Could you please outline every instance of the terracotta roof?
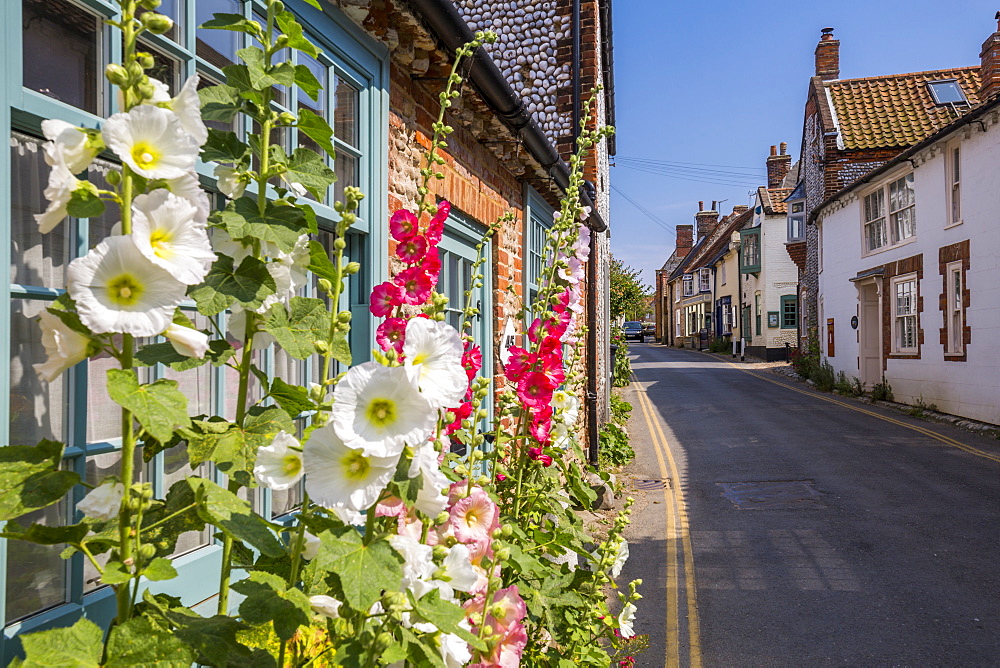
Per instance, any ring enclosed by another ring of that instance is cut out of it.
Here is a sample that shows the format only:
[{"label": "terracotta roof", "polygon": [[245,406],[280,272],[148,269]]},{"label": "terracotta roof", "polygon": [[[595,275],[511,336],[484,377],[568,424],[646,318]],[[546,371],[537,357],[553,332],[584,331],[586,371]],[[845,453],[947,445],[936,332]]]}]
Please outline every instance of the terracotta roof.
[{"label": "terracotta roof", "polygon": [[762,204],[767,215],[782,214],[787,214],[787,209],[786,199],[795,188],[766,188],[762,186],[758,189]]},{"label": "terracotta roof", "polygon": [[[887,147],[907,147],[917,143],[954,121],[958,117],[949,105],[939,105],[934,102],[926,83],[954,78],[963,90],[971,106],[977,105],[980,85],[979,66],[896,75],[827,81],[824,85],[829,95],[843,148],[848,149],[865,149]],[[970,107],[958,106],[958,115],[965,113]]]}]

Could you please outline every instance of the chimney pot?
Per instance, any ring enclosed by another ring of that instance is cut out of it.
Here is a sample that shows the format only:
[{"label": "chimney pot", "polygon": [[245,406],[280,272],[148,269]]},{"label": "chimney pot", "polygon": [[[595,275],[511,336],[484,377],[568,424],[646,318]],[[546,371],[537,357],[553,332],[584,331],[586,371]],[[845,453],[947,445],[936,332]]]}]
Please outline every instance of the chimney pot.
[{"label": "chimney pot", "polygon": [[777,154],[777,150],[775,146],[771,146],[771,154],[766,161],[766,166],[768,178],[768,188],[775,188],[780,187],[783,180],[790,170],[791,166],[791,156],[787,154],[787,143],[782,142],[782,151],[780,155]]},{"label": "chimney pot", "polygon": [[833,80],[838,79],[840,75],[839,64],[839,47],[840,43],[833,35],[833,28],[822,28],[822,35],[815,51],[815,75],[824,80]]},{"label": "chimney pot", "polygon": [[980,103],[1000,93],[1000,12],[997,12],[996,17],[998,21],[997,31],[987,38],[982,47],[981,54],[981,64],[980,73],[981,86],[978,94]]},{"label": "chimney pot", "polygon": [[772,156],[776,156],[777,154],[777,146],[771,144],[770,149],[770,155]]},{"label": "chimney pot", "polygon": [[784,156],[787,152],[787,142],[781,142],[780,145],[780,154]]},{"label": "chimney pot", "polygon": [[704,201],[699,201],[699,211],[703,211],[704,209]]}]

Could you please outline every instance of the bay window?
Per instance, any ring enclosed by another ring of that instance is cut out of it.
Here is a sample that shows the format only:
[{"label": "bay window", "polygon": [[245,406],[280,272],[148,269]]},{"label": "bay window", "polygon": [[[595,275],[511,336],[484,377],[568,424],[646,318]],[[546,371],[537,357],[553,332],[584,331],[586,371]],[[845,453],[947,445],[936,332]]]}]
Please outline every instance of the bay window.
[{"label": "bay window", "polygon": [[893,279],[891,295],[893,311],[892,328],[892,349],[894,353],[907,354],[917,352],[918,344],[918,304],[917,281],[916,274]]},{"label": "bay window", "polygon": [[914,180],[913,173],[904,176],[894,180],[865,196],[863,200],[863,223],[865,252],[870,253],[899,244],[915,236],[916,231],[915,200],[913,185]]}]

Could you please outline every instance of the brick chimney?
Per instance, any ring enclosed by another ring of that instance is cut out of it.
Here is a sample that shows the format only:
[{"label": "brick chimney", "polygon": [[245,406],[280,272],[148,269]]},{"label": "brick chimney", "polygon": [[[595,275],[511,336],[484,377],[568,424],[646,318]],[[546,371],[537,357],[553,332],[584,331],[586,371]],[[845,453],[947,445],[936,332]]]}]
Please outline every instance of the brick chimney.
[{"label": "brick chimney", "polygon": [[780,155],[778,147],[772,145],[770,148],[770,156],[766,159],[766,164],[768,180],[768,188],[778,188],[789,171],[791,166],[791,156],[787,154],[787,143],[783,142],[780,145]]},{"label": "brick chimney", "polygon": [[996,17],[998,21],[998,30],[994,33],[984,42],[981,52],[981,67],[979,75],[982,83],[979,92],[980,102],[1000,93],[1000,12],[997,12]]},{"label": "brick chimney", "polygon": [[677,257],[685,257],[691,249],[693,245],[693,225],[676,225],[676,253]]},{"label": "brick chimney", "polygon": [[704,211],[704,203],[699,201],[699,210],[695,217],[697,232],[697,240],[699,241],[713,232],[717,226],[719,221],[719,217],[717,211],[715,211],[716,202],[713,202],[712,210]]},{"label": "brick chimney", "polygon": [[748,205],[737,205],[733,207],[733,214],[738,215],[745,213],[749,209]]},{"label": "brick chimney", "polygon": [[838,79],[840,75],[839,58],[839,50],[840,42],[832,35],[834,28],[829,27],[822,29],[822,35],[815,51],[815,75],[825,81]]}]

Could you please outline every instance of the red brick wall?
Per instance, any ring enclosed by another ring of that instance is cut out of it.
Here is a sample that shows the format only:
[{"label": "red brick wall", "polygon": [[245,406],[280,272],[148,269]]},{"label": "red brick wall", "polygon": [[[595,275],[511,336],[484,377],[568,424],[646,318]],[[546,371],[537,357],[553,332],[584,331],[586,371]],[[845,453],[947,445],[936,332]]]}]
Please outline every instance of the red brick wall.
[{"label": "red brick wall", "polygon": [[[920,359],[922,346],[924,342],[923,316],[924,308],[924,299],[920,289],[924,277],[923,266],[923,255],[921,254],[884,264],[882,311],[883,370],[887,370],[887,363],[889,359]],[[894,317],[894,297],[891,293],[891,281],[893,277],[907,275],[915,272],[917,279],[917,354],[900,354],[892,352],[892,324]]]},{"label": "red brick wall", "polygon": [[800,242],[788,243],[786,245],[786,251],[801,273],[805,271],[807,254],[807,244],[804,240]]},{"label": "red brick wall", "polygon": [[[940,330],[940,342],[945,348],[944,360],[967,362],[966,346],[971,343],[971,328],[968,324],[966,314],[971,302],[971,293],[968,287],[966,276],[970,266],[970,241],[966,240],[939,249],[939,272],[942,277],[942,292],[939,297],[939,308],[943,315],[943,326]],[[963,324],[962,333],[962,349],[960,354],[947,352],[950,321],[947,295],[951,289],[947,272],[947,265],[958,261],[962,261],[962,320]]]}]

